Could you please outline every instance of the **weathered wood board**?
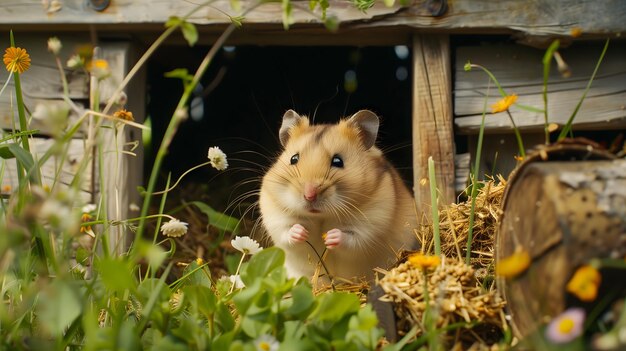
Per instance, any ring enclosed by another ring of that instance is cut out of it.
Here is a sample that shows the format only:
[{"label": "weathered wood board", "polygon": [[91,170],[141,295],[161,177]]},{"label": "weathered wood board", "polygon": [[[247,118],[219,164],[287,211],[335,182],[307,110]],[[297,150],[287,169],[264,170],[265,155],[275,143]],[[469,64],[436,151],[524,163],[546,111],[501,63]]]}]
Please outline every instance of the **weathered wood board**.
[{"label": "weathered wood board", "polygon": [[[67,189],[69,184],[73,181],[79,164],[83,157],[84,147],[84,141],[80,139],[72,139],[69,143],[67,156],[63,157],[59,154],[51,157],[44,164],[40,165],[41,173],[42,185],[47,188],[53,191],[58,187],[60,189]],[[4,162],[5,167],[3,176],[0,180],[3,193],[7,193],[18,188],[18,183],[15,159],[4,160],[0,159],[0,162]],[[30,138],[30,145],[31,151],[38,160],[54,144],[54,139],[42,138]],[[86,202],[90,202],[94,200],[91,195],[92,191],[92,180],[90,167],[82,175],[81,198]]]},{"label": "weathered wood board", "polygon": [[[454,97],[455,101],[455,125],[459,133],[478,133],[488,84],[488,76],[479,68],[465,73],[463,66],[467,61],[484,66],[492,72],[508,94],[518,93],[518,103],[543,109],[543,70],[542,59],[545,51],[519,45],[492,45],[459,47],[456,52]],[[622,41],[612,41],[598,72],[575,120],[575,130],[594,129],[609,129],[626,124],[626,43]],[[601,43],[580,43],[559,51],[571,69],[572,75],[568,78],[562,78],[553,59],[548,86],[548,108],[549,122],[561,125],[565,124],[580,99],[592,73],[602,50]],[[493,82],[490,89],[487,109],[489,114],[485,121],[486,132],[511,132],[512,126],[506,113],[490,114],[491,105],[501,98]],[[531,112],[513,106],[510,110],[518,129],[543,130],[544,122],[544,114]]]},{"label": "weathered wood board", "polygon": [[[16,46],[26,49],[31,59],[31,67],[20,76],[23,97],[26,109],[33,113],[38,103],[63,103],[63,88],[59,70],[56,64],[54,56],[47,50],[47,41],[50,36],[15,33]],[[88,76],[82,71],[77,72],[66,69],[66,62],[69,57],[74,54],[79,46],[89,44],[89,38],[84,34],[65,35],[62,39],[63,47],[59,55],[68,81],[69,98],[73,100],[78,106],[83,107],[88,98]],[[12,130],[14,126],[19,126],[14,89],[12,78],[6,89],[0,97],[0,129]],[[49,134],[49,129],[45,124],[33,118],[30,122],[30,128],[39,130],[41,134]],[[3,68],[0,77],[0,85],[4,85],[9,74]],[[81,116],[71,111],[69,123],[72,124]],[[1,33],[0,40],[8,45],[9,41],[8,33]],[[81,136],[80,132],[77,137]]]},{"label": "weathered wood board", "polygon": [[[620,33],[626,30],[626,3],[620,0],[594,1],[561,0],[513,1],[487,1],[459,0],[437,1],[418,0],[409,7],[403,9],[398,6],[386,7],[378,0],[373,7],[365,12],[356,9],[351,2],[343,0],[331,0],[328,14],[337,17],[340,22],[350,22],[358,27],[389,27],[400,26],[452,32],[511,32],[518,31],[532,35],[569,35],[572,28],[577,28],[588,34]],[[47,12],[40,0],[22,0],[0,7],[0,24],[87,24],[91,25],[112,24],[122,28],[124,24],[134,24],[165,23],[171,15],[184,16],[197,4],[184,0],[163,1],[143,0],[111,0],[109,6],[100,12],[90,5],[102,1],[80,0],[63,0],[58,10]],[[232,9],[229,0],[217,0],[193,15],[190,20],[199,24],[224,24],[230,22],[226,14],[237,15]],[[264,4],[247,15],[245,22],[249,24],[270,24],[281,25],[282,13],[281,2]],[[294,1],[294,24],[319,24],[319,8],[312,14],[308,9],[308,2]],[[252,0],[241,1],[242,9],[253,4]],[[319,31],[320,25],[309,27],[314,31]]]},{"label": "weathered wood board", "polygon": [[414,68],[413,87],[413,139],[414,193],[417,206],[422,209],[427,208],[423,205],[431,203],[429,186],[425,185],[422,179],[428,179],[428,160],[432,155],[435,165],[435,171],[441,204],[455,201],[454,144],[452,125],[452,102],[449,93],[451,89],[451,76],[449,39],[447,35],[429,36],[415,35],[413,45]]}]

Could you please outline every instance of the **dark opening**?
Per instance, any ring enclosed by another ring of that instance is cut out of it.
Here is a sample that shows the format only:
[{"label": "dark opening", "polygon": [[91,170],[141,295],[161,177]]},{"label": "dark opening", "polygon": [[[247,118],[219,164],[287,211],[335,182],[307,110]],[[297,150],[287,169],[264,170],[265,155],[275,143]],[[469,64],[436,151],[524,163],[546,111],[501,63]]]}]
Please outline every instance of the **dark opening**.
[{"label": "dark opening", "polygon": [[[160,180],[162,186],[168,171],[174,179],[190,168],[206,161],[208,147],[218,146],[228,155],[230,168],[222,174],[207,166],[195,171],[184,179],[185,184],[200,184],[186,199],[203,198],[221,211],[239,195],[259,187],[259,182],[252,182],[239,186],[249,180],[260,179],[265,169],[280,150],[277,134],[282,116],[288,108],[315,119],[315,123],[332,123],[361,109],[369,109],[381,116],[382,122],[377,145],[382,148],[410,186],[412,180],[411,135],[411,50],[406,47],[269,47],[243,46],[223,48],[202,80],[202,87],[193,94],[197,97],[190,108],[190,118],[182,124],[170,148],[168,156],[163,165]],[[209,48],[165,47],[155,55],[148,67],[149,100],[148,115],[152,123],[153,141],[159,142],[182,93],[182,83],[178,79],[164,78],[164,73],[179,68],[186,68],[193,74]],[[146,171],[151,170],[157,145],[146,146]],[[257,199],[249,198],[247,204]]]}]

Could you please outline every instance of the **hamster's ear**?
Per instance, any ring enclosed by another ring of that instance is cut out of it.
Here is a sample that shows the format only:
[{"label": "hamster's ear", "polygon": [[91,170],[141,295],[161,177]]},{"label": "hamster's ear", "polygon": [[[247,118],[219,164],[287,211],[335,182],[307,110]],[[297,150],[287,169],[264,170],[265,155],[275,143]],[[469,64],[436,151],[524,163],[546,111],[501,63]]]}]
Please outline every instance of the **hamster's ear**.
[{"label": "hamster's ear", "polygon": [[376,140],[379,127],[379,119],[377,115],[371,111],[367,110],[361,110],[350,117],[349,122],[351,123],[360,129],[360,136],[363,143],[366,149],[368,149],[374,146]]},{"label": "hamster's ear", "polygon": [[290,130],[300,122],[304,118],[291,109],[284,113],[281,126],[279,132],[279,138],[282,145],[285,146],[290,136]]}]

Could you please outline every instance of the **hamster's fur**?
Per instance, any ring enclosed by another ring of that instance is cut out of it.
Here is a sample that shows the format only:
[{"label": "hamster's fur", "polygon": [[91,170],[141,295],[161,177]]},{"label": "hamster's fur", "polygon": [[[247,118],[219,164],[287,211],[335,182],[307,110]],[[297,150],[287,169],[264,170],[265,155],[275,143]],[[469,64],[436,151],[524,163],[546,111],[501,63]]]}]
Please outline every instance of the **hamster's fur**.
[{"label": "hamster's fur", "polygon": [[308,119],[289,109],[284,115],[279,135],[284,150],[263,178],[259,202],[263,224],[274,245],[283,249],[287,255],[285,265],[289,276],[312,278],[319,260],[311,246],[321,255],[327,247],[328,252],[324,262],[331,276],[349,279],[374,277],[373,268],[378,267],[387,268],[395,262],[397,253],[402,249],[413,249],[417,245],[413,230],[416,220],[413,197],[396,171],[374,144],[378,133],[379,119],[372,111],[363,110],[333,125],[311,125]]}]

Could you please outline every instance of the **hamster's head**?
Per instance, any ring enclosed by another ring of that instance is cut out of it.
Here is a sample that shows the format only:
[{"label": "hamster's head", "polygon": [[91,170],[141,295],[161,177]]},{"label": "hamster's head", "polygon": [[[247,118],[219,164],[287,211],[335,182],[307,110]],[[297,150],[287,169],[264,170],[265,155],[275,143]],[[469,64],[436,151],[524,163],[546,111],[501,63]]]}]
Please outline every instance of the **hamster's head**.
[{"label": "hamster's head", "polygon": [[376,186],[376,177],[380,175],[380,169],[388,166],[380,150],[374,146],[378,131],[379,117],[371,111],[363,110],[336,124],[311,125],[309,119],[290,110],[285,113],[279,133],[280,140],[284,148],[282,153],[264,178],[262,191],[273,198],[275,203],[287,213],[300,215],[343,218],[352,217],[359,214],[359,205],[371,199],[371,195]]}]

